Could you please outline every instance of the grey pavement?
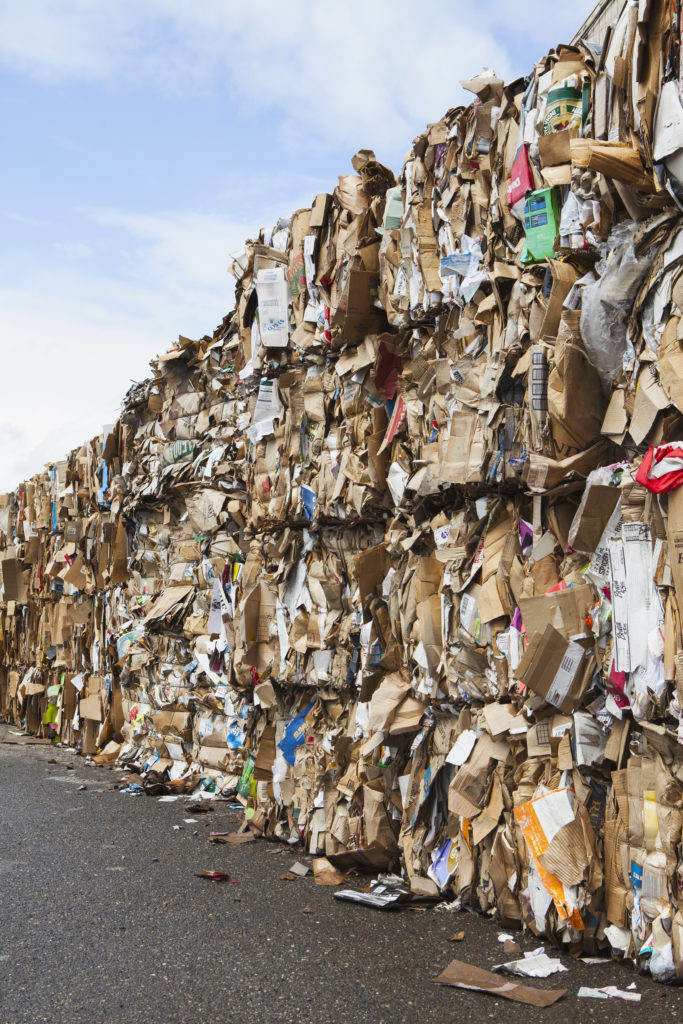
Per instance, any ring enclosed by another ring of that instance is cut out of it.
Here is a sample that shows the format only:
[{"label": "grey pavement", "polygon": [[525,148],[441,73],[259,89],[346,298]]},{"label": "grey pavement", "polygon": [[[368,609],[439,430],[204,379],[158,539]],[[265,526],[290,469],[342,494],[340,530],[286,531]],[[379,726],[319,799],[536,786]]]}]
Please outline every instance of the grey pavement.
[{"label": "grey pavement", "polygon": [[[548,1009],[536,1009],[483,994],[436,986],[429,981],[455,957],[485,968],[512,957],[502,953],[496,922],[473,913],[420,910],[382,912],[334,900],[332,888],[316,886],[310,877],[287,882],[279,878],[301,854],[261,840],[238,847],[209,844],[207,833],[237,828],[238,814],[217,801],[206,815],[186,812],[184,800],[161,804],[156,797],[126,795],[114,788],[121,772],[86,766],[82,758],[52,746],[0,744],[0,1024],[127,1024],[134,1021],[149,1024],[253,1024],[369,1024],[483,1022],[651,1022],[683,1020],[683,990],[657,985],[622,962],[590,967],[560,954],[569,971],[529,985],[569,990],[563,1000]],[[579,986],[615,985],[623,989],[635,981],[642,1003],[576,999]],[[236,882],[219,883],[195,877],[204,868],[226,870]],[[537,947],[539,939],[518,933],[523,951]],[[464,929],[462,942],[448,942],[449,935]],[[1,724],[0,741],[12,733]],[[197,817],[197,824],[184,824],[184,817]]]}]

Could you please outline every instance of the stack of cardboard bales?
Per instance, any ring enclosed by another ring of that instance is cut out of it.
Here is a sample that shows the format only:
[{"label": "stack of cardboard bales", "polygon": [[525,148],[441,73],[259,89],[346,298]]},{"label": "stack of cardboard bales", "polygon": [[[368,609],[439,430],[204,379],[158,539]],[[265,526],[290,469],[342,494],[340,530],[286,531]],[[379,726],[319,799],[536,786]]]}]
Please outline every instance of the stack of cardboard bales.
[{"label": "stack of cardboard bales", "polygon": [[363,150],[335,190],[248,243],[231,267],[237,281],[235,309],[210,337],[180,343],[153,364],[153,376],[127,394],[116,426],[0,500],[3,593],[0,707],[6,719],[79,746],[100,761],[124,763],[242,799],[253,828],[324,853],[340,867],[401,864],[415,892],[447,892],[589,953],[606,948],[639,959],[662,981],[683,975],[683,904],[680,890],[683,813],[683,488],[683,217],[683,109],[680,103],[678,5],[671,0],[629,4],[601,52],[561,47],[539,62],[529,78],[506,85],[489,71],[464,84],[476,97],[470,107],[453,109],[415,140],[399,179]]}]

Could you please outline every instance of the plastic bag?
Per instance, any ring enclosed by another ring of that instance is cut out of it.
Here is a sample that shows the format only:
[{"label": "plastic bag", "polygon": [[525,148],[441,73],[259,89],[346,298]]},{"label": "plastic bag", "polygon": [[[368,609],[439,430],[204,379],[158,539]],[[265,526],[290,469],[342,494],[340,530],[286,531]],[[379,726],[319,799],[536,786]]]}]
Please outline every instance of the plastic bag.
[{"label": "plastic bag", "polygon": [[673,946],[668,930],[671,926],[670,919],[661,914],[653,921],[651,938],[649,945],[651,952],[649,964],[650,971],[654,979],[661,983],[674,983],[677,977],[674,961]]},{"label": "plastic bag", "polygon": [[630,221],[619,224],[608,240],[606,249],[610,257],[596,268],[603,273],[597,282],[584,288],[582,300],[581,335],[590,360],[599,373],[603,387],[607,390],[615,379],[623,364],[624,357],[629,349],[627,334],[628,320],[636,293],[650,264],[650,255],[647,251],[636,258],[633,246],[633,238],[642,225]]}]

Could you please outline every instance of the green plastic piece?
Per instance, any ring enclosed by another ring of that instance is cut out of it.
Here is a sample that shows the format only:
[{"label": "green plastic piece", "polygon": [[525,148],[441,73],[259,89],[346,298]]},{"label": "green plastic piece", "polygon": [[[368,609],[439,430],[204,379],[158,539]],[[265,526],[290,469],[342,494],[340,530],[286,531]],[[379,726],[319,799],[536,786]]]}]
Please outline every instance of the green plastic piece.
[{"label": "green plastic piece", "polygon": [[524,213],[524,222],[526,237],[524,248],[521,257],[521,263],[526,264],[543,262],[554,255],[554,243],[558,234],[560,218],[557,189],[552,187],[531,192],[525,200]]}]

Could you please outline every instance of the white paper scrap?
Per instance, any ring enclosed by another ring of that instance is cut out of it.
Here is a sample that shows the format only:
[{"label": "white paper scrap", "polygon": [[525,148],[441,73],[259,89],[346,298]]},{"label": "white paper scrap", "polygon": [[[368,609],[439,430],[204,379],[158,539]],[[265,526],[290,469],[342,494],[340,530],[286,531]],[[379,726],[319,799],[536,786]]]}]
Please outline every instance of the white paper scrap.
[{"label": "white paper scrap", "polygon": [[605,986],[600,988],[596,988],[581,986],[578,992],[578,998],[594,998],[598,999],[617,998],[627,1001],[638,1002],[641,1000],[641,994],[618,989],[616,986]]},{"label": "white paper scrap", "polygon": [[493,971],[504,971],[508,973],[526,977],[545,978],[555,973],[566,972],[566,968],[559,959],[552,958],[544,953],[536,955],[527,955],[520,960],[510,962],[493,967]]},{"label": "white paper scrap", "polygon": [[446,762],[458,766],[462,766],[468,759],[477,740],[477,733],[473,730],[465,730],[458,738],[447,756]]}]

